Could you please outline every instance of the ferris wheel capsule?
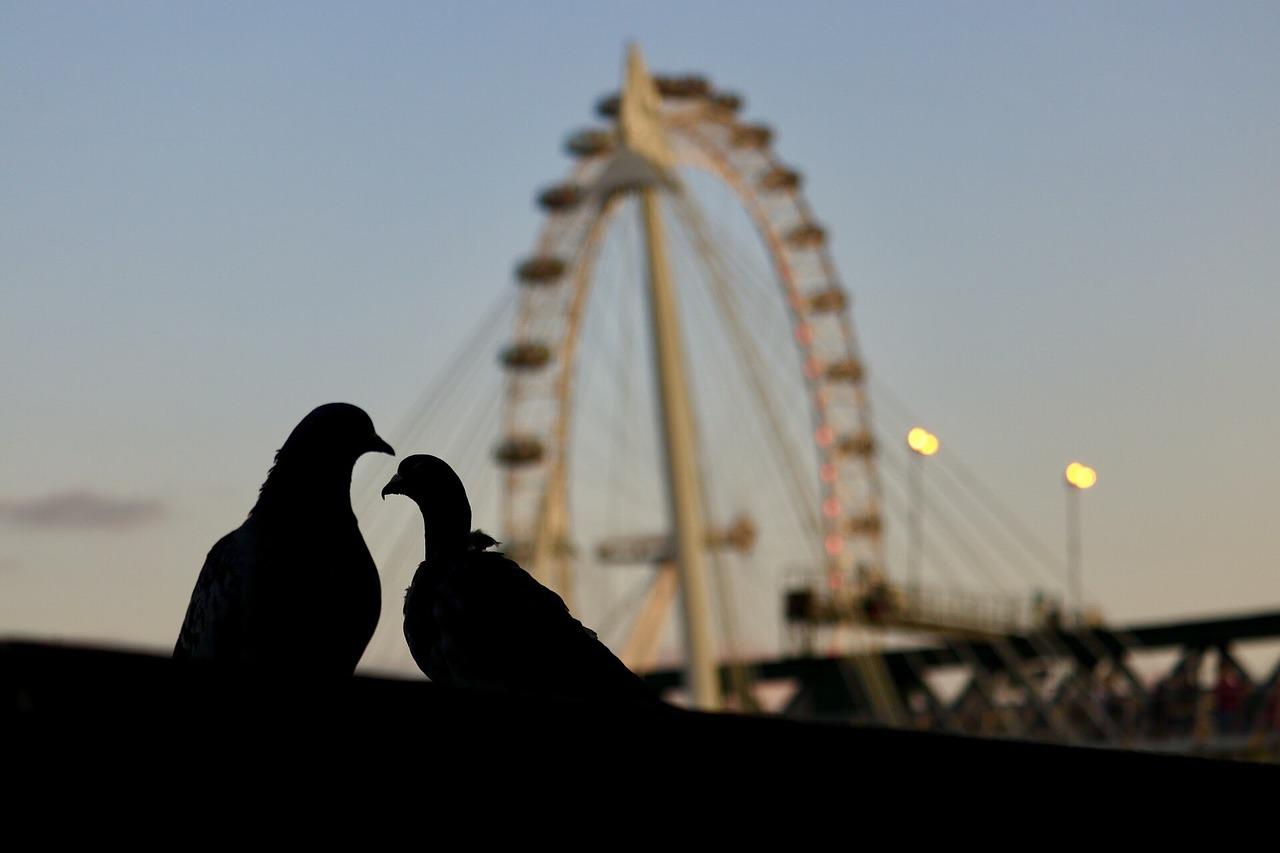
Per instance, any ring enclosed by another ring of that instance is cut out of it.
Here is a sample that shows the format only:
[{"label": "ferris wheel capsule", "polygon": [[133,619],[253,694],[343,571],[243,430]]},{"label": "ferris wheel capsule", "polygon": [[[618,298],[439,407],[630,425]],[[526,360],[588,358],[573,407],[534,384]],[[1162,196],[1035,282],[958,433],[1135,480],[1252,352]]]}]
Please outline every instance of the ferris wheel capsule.
[{"label": "ferris wheel capsule", "polygon": [[545,189],[538,196],[538,203],[545,210],[552,213],[557,213],[573,209],[578,206],[586,195],[585,191],[579,186],[573,183],[563,183]]},{"label": "ferris wheel capsule", "polygon": [[709,98],[711,104],[716,108],[723,111],[731,113],[739,111],[744,106],[744,99],[736,93],[730,92],[714,92]]},{"label": "ferris wheel capsule", "polygon": [[853,356],[828,363],[825,373],[828,380],[851,383],[856,383],[864,377],[864,369],[861,361]]},{"label": "ferris wheel capsule", "polygon": [[614,92],[601,97],[596,104],[596,112],[600,117],[612,119],[617,117],[619,113],[621,100],[619,93]]},{"label": "ferris wheel capsule", "polygon": [[822,246],[825,242],[826,234],[825,230],[815,223],[809,222],[800,225],[791,230],[786,237],[787,243],[796,248],[814,248]]},{"label": "ferris wheel capsule", "polygon": [[548,256],[535,256],[520,263],[516,269],[516,276],[521,283],[528,285],[544,285],[554,283],[563,275],[566,269],[566,264],[559,258]]},{"label": "ferris wheel capsule", "polygon": [[766,191],[795,190],[800,186],[801,180],[799,173],[792,169],[782,166],[775,166],[764,173],[759,182],[760,187]]},{"label": "ferris wheel capsule", "polygon": [[848,456],[867,457],[874,453],[876,445],[874,438],[868,431],[860,430],[860,431],[840,436],[837,446],[840,452]]},{"label": "ferris wheel capsule", "polygon": [[533,342],[518,342],[504,349],[500,356],[501,363],[506,367],[513,370],[531,370],[543,367],[550,361],[551,353],[550,348],[544,344]]},{"label": "ferris wheel capsule", "polygon": [[508,467],[516,467],[534,464],[541,461],[545,452],[542,442],[537,438],[530,436],[512,436],[503,441],[494,451],[495,459],[501,464]]},{"label": "ferris wheel capsule", "polygon": [[565,144],[566,150],[573,156],[581,158],[595,157],[605,153],[612,149],[614,143],[612,135],[607,131],[596,129],[589,129],[575,133],[568,138]]},{"label": "ferris wheel capsule", "polygon": [[879,514],[867,514],[852,517],[846,520],[844,526],[846,531],[852,535],[877,535],[883,530],[883,523]]},{"label": "ferris wheel capsule", "polygon": [[686,75],[680,76],[654,75],[653,81],[659,94],[668,98],[687,98],[704,97],[710,94],[711,88],[708,79],[699,75]]},{"label": "ferris wheel capsule", "polygon": [[837,313],[843,311],[847,304],[847,297],[844,289],[837,285],[816,292],[810,295],[807,300],[807,308],[814,313]]},{"label": "ferris wheel capsule", "polygon": [[730,139],[730,144],[738,148],[763,148],[769,145],[773,137],[773,132],[769,127],[762,125],[741,125],[733,130]]}]

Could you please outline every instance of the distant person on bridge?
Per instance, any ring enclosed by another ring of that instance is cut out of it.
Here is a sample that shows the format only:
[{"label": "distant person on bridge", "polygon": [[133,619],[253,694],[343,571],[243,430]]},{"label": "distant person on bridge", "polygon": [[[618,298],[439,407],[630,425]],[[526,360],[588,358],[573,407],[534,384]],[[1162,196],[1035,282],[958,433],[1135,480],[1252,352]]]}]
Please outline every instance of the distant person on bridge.
[{"label": "distant person on bridge", "polygon": [[414,660],[425,674],[435,683],[511,690],[531,694],[578,698],[590,697],[656,703],[657,695],[571,614],[561,598],[501,553],[487,550],[498,543],[480,530],[471,530],[471,509],[463,484],[448,464],[432,455],[415,455],[404,459],[381,495],[401,494],[415,501],[424,518],[425,556],[405,594],[404,633]]},{"label": "distant person on bridge", "polygon": [[1264,697],[1254,724],[1254,735],[1269,752],[1275,753],[1280,752],[1280,678],[1274,678]]},{"label": "distant person on bridge", "polygon": [[1244,705],[1249,692],[1249,686],[1243,674],[1228,657],[1219,656],[1217,677],[1214,689],[1214,714],[1215,726],[1218,734],[1227,735],[1239,733],[1245,727]]}]

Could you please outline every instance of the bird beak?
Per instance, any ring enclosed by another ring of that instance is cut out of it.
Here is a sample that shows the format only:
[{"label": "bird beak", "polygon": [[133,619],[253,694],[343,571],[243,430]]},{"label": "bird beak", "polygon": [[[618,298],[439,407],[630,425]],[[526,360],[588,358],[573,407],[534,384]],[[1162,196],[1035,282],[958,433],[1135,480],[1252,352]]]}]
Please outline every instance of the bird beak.
[{"label": "bird beak", "polygon": [[380,437],[374,434],[369,451],[383,453],[394,456],[396,451],[384,440]]},{"label": "bird beak", "polygon": [[404,479],[398,472],[391,478],[381,491],[381,496],[384,501],[387,494],[403,494],[400,487]]}]

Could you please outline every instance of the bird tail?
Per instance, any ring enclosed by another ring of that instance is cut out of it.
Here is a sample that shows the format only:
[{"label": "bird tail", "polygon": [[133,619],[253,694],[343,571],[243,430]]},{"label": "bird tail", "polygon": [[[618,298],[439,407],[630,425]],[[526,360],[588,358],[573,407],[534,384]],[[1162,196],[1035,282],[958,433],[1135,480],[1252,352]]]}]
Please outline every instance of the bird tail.
[{"label": "bird tail", "polygon": [[468,550],[483,551],[500,544],[499,542],[481,530],[476,529],[469,534],[467,542]]}]

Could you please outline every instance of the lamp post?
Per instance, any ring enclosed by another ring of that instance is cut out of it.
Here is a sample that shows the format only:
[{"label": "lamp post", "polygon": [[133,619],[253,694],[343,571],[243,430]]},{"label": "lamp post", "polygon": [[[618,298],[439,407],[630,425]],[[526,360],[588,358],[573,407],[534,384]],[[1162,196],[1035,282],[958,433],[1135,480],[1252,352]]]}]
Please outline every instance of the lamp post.
[{"label": "lamp post", "polygon": [[923,520],[924,506],[923,483],[923,465],[924,459],[937,453],[940,446],[937,436],[921,427],[914,427],[907,433],[906,442],[913,455],[909,470],[908,545],[907,552],[907,583],[909,596],[914,597],[918,594],[923,546]]},{"label": "lamp post", "polygon": [[1082,565],[1081,552],[1080,493],[1094,486],[1097,481],[1097,470],[1082,463],[1073,461],[1065,468],[1064,477],[1067,489],[1066,502],[1066,538],[1068,573],[1067,583],[1069,599],[1067,611],[1073,615],[1077,628],[1082,624]]}]

